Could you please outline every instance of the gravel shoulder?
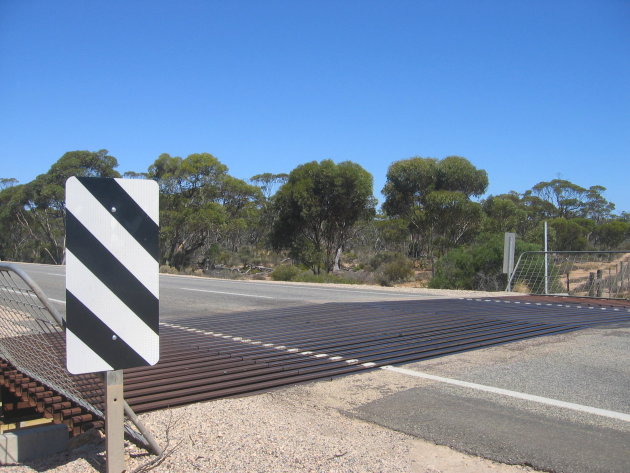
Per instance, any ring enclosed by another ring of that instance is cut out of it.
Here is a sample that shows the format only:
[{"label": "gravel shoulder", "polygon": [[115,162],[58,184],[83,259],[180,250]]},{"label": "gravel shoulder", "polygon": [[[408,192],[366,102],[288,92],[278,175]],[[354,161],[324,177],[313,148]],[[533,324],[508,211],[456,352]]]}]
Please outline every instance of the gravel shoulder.
[{"label": "gravel shoulder", "polygon": [[[151,470],[157,472],[249,472],[272,473],[297,472],[462,473],[520,473],[533,470],[527,467],[505,465],[465,454],[354,418],[349,411],[360,405],[398,391],[421,385],[424,381],[413,378],[405,378],[380,370],[372,372],[290,387],[252,396],[207,402],[141,415],[142,420],[154,434],[162,446],[168,445],[172,452],[160,465]],[[5,466],[2,471],[9,473],[45,472],[88,472],[105,471],[103,439],[92,436],[87,438],[85,444],[65,453],[25,465]],[[126,447],[128,471],[133,471],[154,458],[131,444]]]}]

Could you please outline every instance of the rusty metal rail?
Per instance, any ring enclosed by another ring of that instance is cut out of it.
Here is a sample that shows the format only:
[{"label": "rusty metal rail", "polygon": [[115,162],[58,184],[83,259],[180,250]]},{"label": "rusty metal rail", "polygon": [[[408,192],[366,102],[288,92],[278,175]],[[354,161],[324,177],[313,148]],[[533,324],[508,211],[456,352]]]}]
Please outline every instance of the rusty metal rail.
[{"label": "rusty metal rail", "polygon": [[[160,362],[154,366],[125,370],[125,397],[136,413],[269,389],[296,383],[333,377],[391,364],[409,362],[541,336],[557,334],[603,324],[630,324],[630,307],[628,303],[525,297],[362,303],[327,304],[262,311],[226,314],[162,321]],[[47,393],[47,402],[71,416],[73,409],[52,393]],[[9,369],[10,374],[2,378],[6,384],[23,385],[23,379]],[[87,383],[81,388],[98,396],[94,385]]]}]

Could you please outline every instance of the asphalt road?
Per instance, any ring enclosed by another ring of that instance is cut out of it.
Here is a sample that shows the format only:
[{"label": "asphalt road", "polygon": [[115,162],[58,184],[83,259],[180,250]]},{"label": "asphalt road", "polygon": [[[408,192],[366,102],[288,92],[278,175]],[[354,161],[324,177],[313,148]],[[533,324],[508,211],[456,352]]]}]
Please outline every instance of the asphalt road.
[{"label": "asphalt road", "polygon": [[[530,465],[539,470],[567,473],[630,473],[630,329],[627,325],[603,326],[556,336],[551,336],[488,348],[406,365],[404,369],[491,388],[490,391],[438,381],[419,379],[413,387],[400,388],[396,382],[381,388],[386,393],[381,399],[356,407],[350,415],[463,451],[505,463]],[[360,287],[328,287],[292,284],[220,280],[161,275],[161,320],[174,320],[188,317],[298,306],[314,303],[420,299],[417,294]],[[63,266],[23,265],[25,269],[59,307],[63,308],[65,278]],[[500,390],[535,396],[552,401],[547,403],[505,395]],[[408,374],[395,372],[394,380],[406,378]],[[579,408],[562,406],[563,401]],[[598,409],[612,414],[602,416]]]},{"label": "asphalt road", "polygon": [[[420,298],[418,294],[388,289],[374,289],[361,286],[331,287],[316,285],[259,281],[227,280],[160,274],[160,317],[162,321],[195,316],[206,316],[237,311],[247,311],[289,307],[316,303],[339,302],[362,302],[396,300],[412,300]],[[30,275],[49,297],[64,312],[65,303],[65,266],[59,266],[28,264],[15,264]],[[442,298],[445,296],[426,294],[421,298]]]},{"label": "asphalt road", "polygon": [[[415,387],[399,391],[356,408],[351,415],[461,451],[510,464],[530,465],[538,470],[562,473],[630,473],[630,326],[607,327],[603,326],[561,335],[545,337],[404,365],[405,370],[481,385],[489,391],[439,381],[423,380]],[[542,398],[551,404],[504,395],[499,389]],[[407,379],[409,374],[394,372],[401,379]],[[561,402],[575,404],[575,408],[562,407]],[[608,416],[590,412],[601,409]]]}]

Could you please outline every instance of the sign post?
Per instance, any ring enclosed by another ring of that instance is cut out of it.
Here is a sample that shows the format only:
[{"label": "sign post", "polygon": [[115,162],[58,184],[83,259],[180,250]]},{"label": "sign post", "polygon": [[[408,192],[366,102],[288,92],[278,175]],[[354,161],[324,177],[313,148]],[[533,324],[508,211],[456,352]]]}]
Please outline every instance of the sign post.
[{"label": "sign post", "polygon": [[105,380],[105,391],[106,417],[105,422],[106,440],[107,462],[107,473],[119,473],[125,471],[124,444],[124,427],[123,388],[123,374],[122,370],[106,371]]},{"label": "sign post", "polygon": [[[515,246],[516,242],[516,233],[506,232],[504,235],[504,246],[503,269],[502,273],[507,274],[508,282],[509,283],[514,267]],[[512,290],[508,285],[508,291]]]},{"label": "sign post", "polygon": [[149,180],[70,177],[66,183],[66,352],[68,371],[74,374],[105,372],[106,400],[107,473],[119,473],[124,471],[124,425],[123,369],[156,364],[159,358],[159,197],[157,183]]}]

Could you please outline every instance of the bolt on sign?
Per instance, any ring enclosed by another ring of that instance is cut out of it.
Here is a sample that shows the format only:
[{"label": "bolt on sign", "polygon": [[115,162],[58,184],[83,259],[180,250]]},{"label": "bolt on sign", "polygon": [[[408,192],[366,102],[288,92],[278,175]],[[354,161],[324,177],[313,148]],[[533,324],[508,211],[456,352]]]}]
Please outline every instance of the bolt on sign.
[{"label": "bolt on sign", "polygon": [[68,372],[79,374],[106,371],[157,364],[159,357],[159,198],[157,182],[148,180],[70,177],[66,183],[66,348]]}]

